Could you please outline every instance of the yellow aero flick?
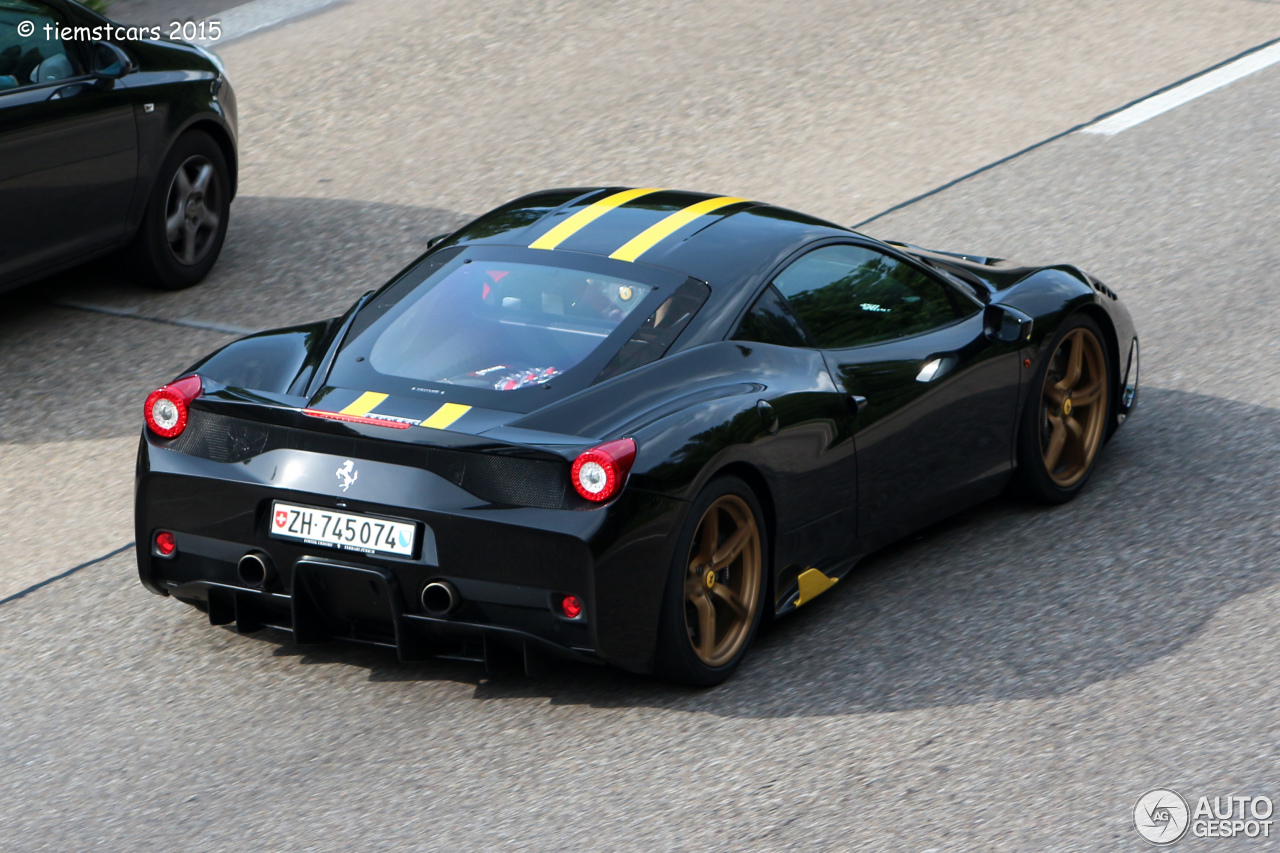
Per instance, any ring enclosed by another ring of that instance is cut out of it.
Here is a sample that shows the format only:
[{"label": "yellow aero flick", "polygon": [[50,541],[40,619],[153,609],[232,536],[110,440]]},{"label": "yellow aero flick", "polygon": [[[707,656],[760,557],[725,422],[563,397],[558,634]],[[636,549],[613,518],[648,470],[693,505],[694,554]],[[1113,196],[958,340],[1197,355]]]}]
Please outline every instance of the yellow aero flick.
[{"label": "yellow aero flick", "polygon": [[748,199],[735,197],[717,197],[696,203],[664,218],[629,241],[609,256],[609,258],[632,262],[659,242],[685,225],[700,217],[732,204],[748,201]]},{"label": "yellow aero flick", "polygon": [[528,246],[534,249],[553,249],[577,232],[609,211],[614,209],[642,196],[661,191],[660,188],[642,188],[622,191],[606,197],[584,208],[557,225]]},{"label": "yellow aero flick", "polygon": [[797,580],[799,588],[799,594],[795,603],[796,608],[807,603],[833,586],[838,582],[838,578],[832,578],[815,568],[809,568],[798,576]]}]

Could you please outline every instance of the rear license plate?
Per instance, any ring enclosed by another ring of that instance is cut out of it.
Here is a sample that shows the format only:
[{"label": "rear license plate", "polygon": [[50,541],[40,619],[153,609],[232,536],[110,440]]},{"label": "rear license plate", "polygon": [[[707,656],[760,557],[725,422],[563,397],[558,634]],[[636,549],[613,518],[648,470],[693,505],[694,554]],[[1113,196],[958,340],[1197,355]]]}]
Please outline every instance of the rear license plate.
[{"label": "rear license plate", "polygon": [[394,520],[332,510],[290,504],[273,501],[270,534],[275,537],[368,554],[382,554],[412,558],[417,544],[417,523]]}]

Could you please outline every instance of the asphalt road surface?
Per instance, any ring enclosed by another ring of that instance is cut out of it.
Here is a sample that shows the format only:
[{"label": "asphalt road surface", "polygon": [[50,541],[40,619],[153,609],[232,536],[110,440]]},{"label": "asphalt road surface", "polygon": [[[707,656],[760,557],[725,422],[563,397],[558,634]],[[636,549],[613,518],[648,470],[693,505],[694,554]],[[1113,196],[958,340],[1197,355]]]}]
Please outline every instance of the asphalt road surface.
[{"label": "asphalt road surface", "polygon": [[[1143,400],[1078,501],[1051,510],[998,499],[876,555],[823,599],[766,632],[734,680],[715,690],[690,691],[600,668],[564,665],[545,678],[494,676],[457,664],[403,665],[381,651],[341,645],[299,648],[274,631],[241,637],[137,585],[129,544],[129,489],[142,397],[238,328],[260,328],[339,311],[416,254],[425,238],[519,192],[554,184],[663,184],[749,195],[854,223],[1280,34],[1280,5],[1253,2],[1060,4],[703,4],[474,3],[464,7],[392,0],[345,4],[223,48],[242,103],[245,169],[224,256],[208,283],[184,294],[149,294],[103,264],[7,295],[0,317],[0,545],[0,651],[0,850],[428,849],[1023,850],[1144,850],[1130,814],[1141,793],[1163,785],[1189,796],[1280,795],[1280,624],[1280,383],[1274,365],[1280,326],[1280,66],[1274,66],[1111,138],[1072,133],[866,224],[872,235],[1035,262],[1074,260],[1123,294],[1143,335]],[[1280,841],[1185,838],[1175,849],[1276,850]]]}]

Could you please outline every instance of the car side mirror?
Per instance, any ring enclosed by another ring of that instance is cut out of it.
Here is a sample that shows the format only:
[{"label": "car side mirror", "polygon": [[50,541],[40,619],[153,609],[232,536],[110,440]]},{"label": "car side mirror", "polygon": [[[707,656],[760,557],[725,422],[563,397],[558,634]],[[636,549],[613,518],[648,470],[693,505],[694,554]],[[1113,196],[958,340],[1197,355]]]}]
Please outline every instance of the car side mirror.
[{"label": "car side mirror", "polygon": [[450,236],[452,232],[448,232],[446,233],[438,234],[430,238],[426,243],[426,248],[431,249]]},{"label": "car side mirror", "polygon": [[1030,340],[1034,322],[1033,318],[1016,310],[1003,305],[993,304],[986,307],[984,317],[984,333],[990,340],[1005,343],[1026,342]]},{"label": "car side mirror", "polygon": [[133,61],[121,48],[107,41],[98,41],[90,47],[90,73],[100,79],[118,79],[136,70],[136,66]]}]

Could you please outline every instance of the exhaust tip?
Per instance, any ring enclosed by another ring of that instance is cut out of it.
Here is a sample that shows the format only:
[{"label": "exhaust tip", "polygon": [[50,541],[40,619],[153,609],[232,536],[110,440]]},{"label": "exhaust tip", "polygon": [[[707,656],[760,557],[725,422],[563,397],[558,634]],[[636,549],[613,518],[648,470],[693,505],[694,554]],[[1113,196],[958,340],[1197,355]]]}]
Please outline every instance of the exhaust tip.
[{"label": "exhaust tip", "polygon": [[421,600],[424,610],[432,616],[444,616],[454,610],[461,601],[461,597],[454,586],[446,581],[433,581],[424,587],[421,594]]},{"label": "exhaust tip", "polygon": [[249,552],[244,555],[237,564],[237,575],[243,585],[254,588],[262,588],[273,579],[275,574],[273,565],[269,556],[260,552]]}]

